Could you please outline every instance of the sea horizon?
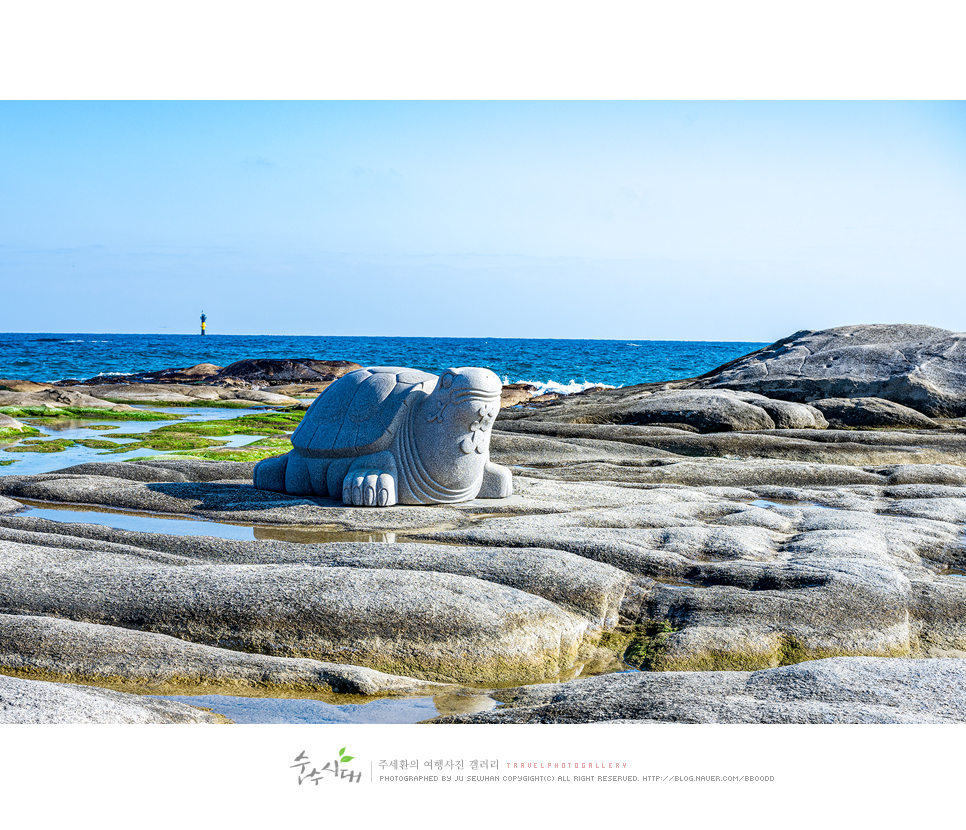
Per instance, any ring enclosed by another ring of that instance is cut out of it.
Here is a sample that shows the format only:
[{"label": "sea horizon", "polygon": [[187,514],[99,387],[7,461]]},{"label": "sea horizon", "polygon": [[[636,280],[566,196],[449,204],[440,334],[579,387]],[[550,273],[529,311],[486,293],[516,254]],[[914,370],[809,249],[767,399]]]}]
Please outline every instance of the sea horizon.
[{"label": "sea horizon", "polygon": [[542,391],[575,392],[593,386],[614,387],[697,376],[768,344],[757,341],[473,337],[411,337],[348,335],[282,335],[182,334],[90,332],[0,332],[0,377],[43,382],[100,379],[207,363],[224,366],[246,358],[309,358],[317,360],[348,360],[364,365],[399,365],[438,373],[452,366],[482,365],[492,369],[507,383],[530,383]]}]

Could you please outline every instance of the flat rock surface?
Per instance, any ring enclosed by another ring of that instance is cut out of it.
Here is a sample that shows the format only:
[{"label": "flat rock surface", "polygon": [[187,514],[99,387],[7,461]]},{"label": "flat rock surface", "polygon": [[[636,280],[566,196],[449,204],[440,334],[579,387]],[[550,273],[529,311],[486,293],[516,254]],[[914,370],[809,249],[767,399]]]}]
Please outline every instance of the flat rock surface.
[{"label": "flat rock surface", "polygon": [[[834,655],[918,656],[966,649],[966,582],[956,571],[966,563],[966,481],[960,466],[920,464],[876,467],[659,455],[620,441],[596,441],[616,447],[611,460],[517,469],[513,499],[438,507],[368,510],[261,492],[238,480],[150,482],[151,475],[210,479],[204,463],[137,465],[131,480],[71,473],[0,478],[0,490],[10,497],[79,502],[289,526],[327,525],[344,532],[393,528],[416,544],[296,544],[199,539],[74,526],[70,529],[15,515],[0,520],[4,545],[19,544],[46,573],[69,571],[71,577],[44,595],[18,586],[17,613],[60,615],[102,624],[113,620],[219,647],[256,648],[255,632],[280,624],[258,649],[278,654],[369,665],[382,670],[439,680],[472,681],[463,670],[444,669],[430,646],[418,659],[407,645],[390,658],[358,643],[352,656],[340,657],[337,637],[323,626],[296,649],[294,605],[283,612],[278,604],[291,588],[304,598],[310,587],[361,626],[367,604],[378,600],[389,629],[371,629],[370,641],[404,629],[415,644],[425,608],[412,605],[412,592],[434,596],[442,606],[452,603],[455,588],[475,601],[454,615],[440,607],[436,638],[460,630],[460,614],[480,633],[477,656],[493,652],[517,617],[488,629],[482,620],[513,605],[538,627],[551,626],[542,646],[531,640],[535,663],[577,664],[595,629],[658,624],[668,627],[649,663],[658,669],[754,669]],[[110,608],[74,608],[74,596],[113,572],[129,573],[123,595],[112,595]],[[139,599],[148,584],[175,604],[155,614]],[[191,581],[192,602],[176,599]],[[474,680],[483,683],[495,675],[482,671]],[[630,462],[638,450],[645,456],[639,466]]]},{"label": "flat rock surface", "polygon": [[492,693],[505,706],[489,712],[435,719],[435,723],[577,723],[598,722],[761,723],[966,723],[966,659],[928,661],[866,658],[834,658],[755,672],[670,672],[617,674],[575,681],[565,685],[543,685]]}]

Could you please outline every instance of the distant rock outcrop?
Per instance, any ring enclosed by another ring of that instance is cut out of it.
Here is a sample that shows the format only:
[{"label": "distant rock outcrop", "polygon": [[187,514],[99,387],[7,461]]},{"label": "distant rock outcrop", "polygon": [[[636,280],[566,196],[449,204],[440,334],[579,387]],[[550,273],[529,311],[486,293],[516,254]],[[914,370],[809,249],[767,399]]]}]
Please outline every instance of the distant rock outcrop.
[{"label": "distant rock outcrop", "polygon": [[524,402],[524,408],[500,413],[500,422],[525,420],[532,425],[538,423],[665,427],[707,433],[815,429],[930,429],[942,426],[931,419],[966,417],[966,334],[918,325],[867,325],[798,333],[695,378],[627,386],[614,389],[591,390],[547,403],[541,396]]},{"label": "distant rock outcrop", "polygon": [[182,368],[175,368],[143,373],[137,376],[140,380],[170,383],[188,383],[206,380],[215,377],[223,367],[208,363],[202,363],[190,367]]},{"label": "distant rock outcrop", "polygon": [[879,324],[850,326],[820,331],[802,331],[716,369],[698,379],[697,386],[749,391],[784,400],[803,402],[832,398],[880,398],[909,407],[932,417],[961,417],[966,415],[966,335],[928,326]]},{"label": "distant rock outcrop", "polygon": [[303,382],[333,381],[349,372],[363,368],[360,364],[349,361],[326,361],[306,358],[296,359],[245,359],[231,364],[218,372],[218,379],[225,379],[229,378],[270,385]]},{"label": "distant rock outcrop", "polygon": [[[356,363],[342,360],[331,361],[308,358],[277,359],[272,358],[242,359],[224,368],[207,362],[188,367],[139,372],[127,375],[99,375],[84,381],[73,379],[58,381],[55,385],[59,387],[116,385],[121,384],[200,384],[217,386],[252,387],[312,383],[330,383],[347,373],[363,367]],[[39,391],[48,387],[23,381],[6,380],[0,382],[0,387],[18,391]]]}]

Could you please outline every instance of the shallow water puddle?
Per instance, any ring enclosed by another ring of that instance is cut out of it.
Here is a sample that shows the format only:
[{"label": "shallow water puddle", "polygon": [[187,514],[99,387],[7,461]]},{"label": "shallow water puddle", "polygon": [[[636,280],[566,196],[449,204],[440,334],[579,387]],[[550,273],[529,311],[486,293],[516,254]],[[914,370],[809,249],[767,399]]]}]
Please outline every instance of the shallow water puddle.
[{"label": "shallow water puddle", "polygon": [[842,509],[827,505],[814,502],[808,502],[788,500],[775,501],[760,499],[756,499],[746,503],[750,505],[763,508],[802,507],[829,509]]},{"label": "shallow water puddle", "polygon": [[941,576],[966,577],[966,569],[951,566],[943,569],[937,574]]},{"label": "shallow water puddle", "polygon": [[[121,444],[134,442],[138,439],[112,438],[113,433],[148,433],[165,426],[194,421],[226,420],[246,415],[265,414],[268,408],[135,407],[151,411],[169,412],[180,417],[169,420],[147,421],[113,421],[106,419],[75,420],[67,419],[40,426],[33,423],[33,419],[26,419],[27,423],[43,433],[38,439],[62,439],[71,440],[102,439]],[[16,462],[0,468],[0,475],[33,475],[47,473],[90,461],[124,461],[147,457],[161,457],[172,454],[172,450],[135,449],[129,452],[107,453],[101,448],[77,446],[50,453],[28,452],[7,452],[0,445],[0,460]],[[219,436],[218,440],[228,442],[220,446],[226,449],[241,447],[266,436],[231,435]]]},{"label": "shallow water puddle", "polygon": [[196,696],[157,696],[211,710],[228,718],[237,724],[412,724],[444,715],[473,713],[492,710],[499,704],[486,695],[441,695],[434,697],[396,698],[381,698],[363,703],[335,704],[313,699],[262,698],[218,695]]},{"label": "shallow water puddle", "polygon": [[77,505],[63,506],[25,500],[19,500],[29,508],[16,516],[30,516],[60,522],[92,524],[124,530],[173,535],[207,536],[235,540],[269,540],[310,544],[333,542],[363,542],[394,543],[398,539],[395,532],[370,532],[346,531],[331,527],[321,528],[233,524],[186,517],[172,517],[132,511],[110,511],[102,509],[86,509]]}]

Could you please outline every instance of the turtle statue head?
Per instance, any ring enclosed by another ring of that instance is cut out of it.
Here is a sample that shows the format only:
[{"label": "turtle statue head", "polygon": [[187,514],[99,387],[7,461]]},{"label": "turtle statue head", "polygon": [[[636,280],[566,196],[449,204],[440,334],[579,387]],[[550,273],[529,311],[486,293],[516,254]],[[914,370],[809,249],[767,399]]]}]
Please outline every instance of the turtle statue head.
[{"label": "turtle statue head", "polygon": [[422,404],[421,417],[417,415],[413,423],[413,436],[419,448],[421,460],[435,482],[452,487],[461,482],[479,477],[488,458],[490,437],[493,424],[500,410],[502,385],[497,375],[488,369],[476,367],[448,368],[440,377],[435,387]]},{"label": "turtle statue head", "polygon": [[253,480],[257,488],[298,495],[330,496],[355,506],[387,506],[395,504],[455,503],[476,498],[505,498],[513,492],[511,470],[488,461],[492,427],[500,410],[502,385],[496,374],[482,367],[449,368],[440,376],[402,367],[371,367],[351,372],[332,384],[311,406],[292,437],[293,451],[258,463]]}]

